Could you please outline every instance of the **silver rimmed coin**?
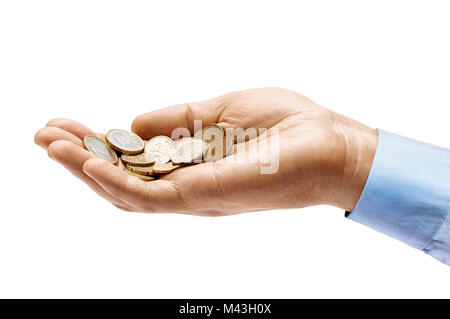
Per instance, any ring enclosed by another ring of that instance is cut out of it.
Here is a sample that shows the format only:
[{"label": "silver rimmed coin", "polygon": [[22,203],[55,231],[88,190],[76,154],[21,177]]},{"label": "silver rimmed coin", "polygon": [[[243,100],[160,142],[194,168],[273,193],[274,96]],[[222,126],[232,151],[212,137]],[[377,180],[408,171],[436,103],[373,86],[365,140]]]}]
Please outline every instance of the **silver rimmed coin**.
[{"label": "silver rimmed coin", "polygon": [[229,154],[232,149],[233,145],[233,139],[230,137],[226,136],[221,139],[215,140],[208,144],[207,149],[203,157],[203,159],[207,162],[212,162],[217,161],[223,158]]},{"label": "silver rimmed coin", "polygon": [[90,135],[86,135],[83,140],[83,144],[86,149],[97,156],[114,164],[116,164],[118,160],[118,158],[115,152],[114,151],[105,141],[101,139],[96,136]]},{"label": "silver rimmed coin", "polygon": [[171,156],[174,149],[174,143],[172,139],[166,136],[156,136],[151,139],[146,143],[144,153],[154,156],[156,164],[164,164],[171,160]]},{"label": "silver rimmed coin", "polygon": [[206,126],[201,130],[195,133],[194,136],[196,138],[202,139],[207,142],[211,142],[211,141],[223,138],[225,134],[223,128],[216,124],[210,124]]},{"label": "silver rimmed coin", "polygon": [[124,154],[130,155],[137,154],[141,153],[145,147],[143,140],[137,135],[131,132],[125,130],[117,129],[112,129],[106,134],[105,138],[107,143],[115,150]]},{"label": "silver rimmed coin", "polygon": [[192,163],[196,160],[201,158],[204,153],[206,148],[208,144],[207,142],[201,139],[195,138],[185,138],[176,143],[176,145],[172,155],[171,159],[174,164],[187,164]]}]

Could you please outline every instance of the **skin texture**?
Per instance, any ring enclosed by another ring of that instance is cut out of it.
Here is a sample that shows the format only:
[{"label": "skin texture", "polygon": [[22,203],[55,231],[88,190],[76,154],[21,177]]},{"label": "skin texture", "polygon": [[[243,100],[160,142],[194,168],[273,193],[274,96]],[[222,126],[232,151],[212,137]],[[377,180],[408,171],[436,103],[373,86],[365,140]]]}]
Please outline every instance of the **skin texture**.
[{"label": "skin texture", "polygon": [[[295,92],[278,88],[262,88],[231,93],[205,101],[177,105],[138,116],[132,123],[132,131],[147,140],[157,135],[171,136],[173,128],[186,127],[193,133],[194,120],[202,120],[203,126],[215,122],[225,128],[277,128],[279,133],[279,170],[274,174],[260,174],[261,164],[247,160],[252,153],[258,152],[258,145],[263,139],[252,138],[244,142],[245,152],[236,147],[234,161],[231,157],[212,163],[206,163],[180,168],[156,181],[144,182],[123,172],[123,168],[112,165],[83,149],[82,140],[85,134],[96,134],[84,125],[68,119],[54,119],[35,134],[35,142],[47,150],[49,157],[59,162],[73,174],[82,180],[98,194],[119,208],[128,211],[156,213],[174,212],[207,216],[220,216],[253,211],[287,208],[297,208],[322,204],[331,205],[351,211],[360,197],[368,176],[377,145],[377,131],[349,118],[331,111]],[[270,134],[265,139],[270,142],[272,138]]]}]

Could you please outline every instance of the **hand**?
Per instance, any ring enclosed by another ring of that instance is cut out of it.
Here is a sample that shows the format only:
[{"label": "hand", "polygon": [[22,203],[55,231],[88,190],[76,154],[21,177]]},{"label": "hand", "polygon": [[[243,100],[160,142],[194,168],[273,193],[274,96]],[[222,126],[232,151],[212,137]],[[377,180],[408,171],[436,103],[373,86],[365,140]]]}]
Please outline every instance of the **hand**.
[{"label": "hand", "polygon": [[49,156],[59,162],[101,196],[123,210],[143,212],[170,212],[216,216],[261,210],[302,207],[323,204],[332,205],[351,211],[358,200],[367,179],[377,144],[377,131],[318,105],[298,93],[278,88],[263,88],[231,93],[207,101],[177,105],[138,116],[133,122],[131,129],[145,140],[157,135],[170,135],[175,128],[184,127],[193,132],[193,120],[202,120],[204,126],[210,123],[217,123],[225,129],[238,128],[264,128],[278,130],[279,168],[274,174],[261,174],[262,163],[253,163],[248,157],[257,153],[262,140],[266,140],[270,146],[275,136],[270,134],[266,137],[253,138],[245,142],[245,151],[236,146],[237,154],[213,163],[206,163],[180,168],[156,181],[144,182],[125,173],[121,167],[114,166],[83,149],[82,140],[85,135],[94,133],[85,126],[67,119],[55,119],[48,122],[47,126],[36,133],[35,142],[48,150]]}]

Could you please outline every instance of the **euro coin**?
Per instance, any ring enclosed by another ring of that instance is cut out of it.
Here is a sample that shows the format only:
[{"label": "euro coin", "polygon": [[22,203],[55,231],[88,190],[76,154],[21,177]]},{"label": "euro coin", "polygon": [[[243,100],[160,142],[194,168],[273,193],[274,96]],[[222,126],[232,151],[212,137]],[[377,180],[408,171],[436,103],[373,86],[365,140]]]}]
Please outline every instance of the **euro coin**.
[{"label": "euro coin", "polygon": [[117,154],[114,151],[105,141],[101,139],[96,136],[90,135],[86,135],[83,140],[83,144],[86,149],[97,156],[114,164],[116,164],[118,160]]},{"label": "euro coin", "polygon": [[126,165],[126,169],[127,169],[137,174],[144,175],[152,175],[156,174],[153,170],[153,166],[145,167],[140,166]]},{"label": "euro coin", "polygon": [[169,173],[179,167],[179,165],[174,164],[170,162],[169,163],[161,164],[157,164],[152,167],[154,173],[161,173],[161,174],[165,173]]},{"label": "euro coin", "polygon": [[196,160],[201,158],[208,144],[204,141],[196,138],[192,139],[191,138],[183,139],[177,143],[173,152],[171,159],[174,164],[191,163]]},{"label": "euro coin", "polygon": [[126,169],[124,169],[124,173],[125,171],[128,175],[136,177],[144,181],[151,181],[155,180],[155,178],[151,176],[147,175],[143,175],[137,174],[133,172]]},{"label": "euro coin", "polygon": [[174,143],[172,139],[166,136],[156,136],[151,139],[146,143],[144,153],[154,156],[156,164],[164,164],[170,161],[174,147]]},{"label": "euro coin", "polygon": [[142,139],[137,135],[131,132],[125,130],[117,129],[113,129],[108,132],[105,137],[107,143],[115,150],[124,154],[132,155],[134,154],[138,154],[142,152],[144,148],[144,143]]},{"label": "euro coin", "polygon": [[194,136],[196,138],[202,139],[207,142],[211,142],[211,141],[223,138],[225,134],[224,131],[219,125],[215,124],[210,124],[206,126],[201,130],[195,133]]},{"label": "euro coin", "polygon": [[155,162],[156,160],[154,156],[150,154],[146,153],[142,153],[140,154],[134,155],[130,155],[122,154],[121,156],[121,160],[127,165],[140,166],[145,167],[152,166]]},{"label": "euro coin", "polygon": [[232,148],[234,143],[232,138],[226,136],[221,139],[215,140],[208,144],[206,153],[203,157],[206,162],[213,162],[219,160],[223,158],[229,154]]}]

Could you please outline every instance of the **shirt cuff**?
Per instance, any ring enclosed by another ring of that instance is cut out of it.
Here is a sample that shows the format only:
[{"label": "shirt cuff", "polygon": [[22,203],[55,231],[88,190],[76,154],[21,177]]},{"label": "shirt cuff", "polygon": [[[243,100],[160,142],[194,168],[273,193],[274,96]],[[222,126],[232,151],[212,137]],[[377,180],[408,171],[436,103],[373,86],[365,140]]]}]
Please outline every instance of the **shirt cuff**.
[{"label": "shirt cuff", "polygon": [[378,145],[369,176],[360,198],[353,212],[349,214],[348,218],[372,228],[382,233],[400,240],[413,247],[420,249],[450,266],[450,216],[449,212],[450,194],[450,150],[427,144],[384,131],[378,129]]}]

